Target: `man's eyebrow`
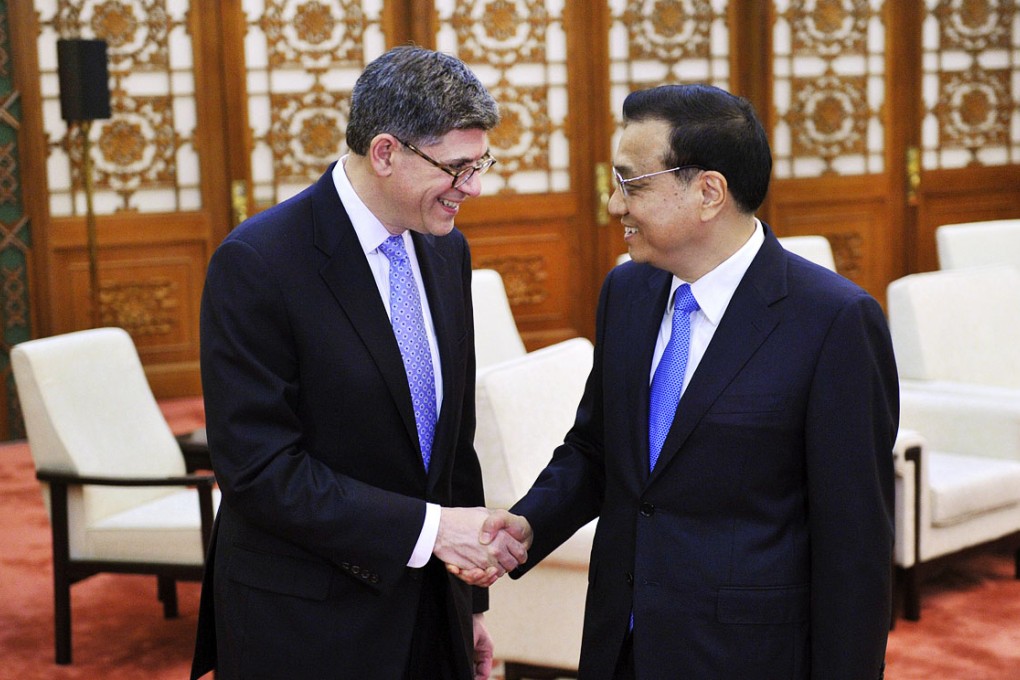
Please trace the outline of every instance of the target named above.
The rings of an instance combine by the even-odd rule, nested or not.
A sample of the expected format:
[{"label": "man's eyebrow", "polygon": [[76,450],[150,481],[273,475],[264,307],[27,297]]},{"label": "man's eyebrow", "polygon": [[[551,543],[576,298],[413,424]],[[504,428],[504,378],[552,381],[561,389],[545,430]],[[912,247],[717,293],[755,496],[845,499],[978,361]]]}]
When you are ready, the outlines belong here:
[{"label": "man's eyebrow", "polygon": [[477,158],[465,157],[445,162],[446,165],[453,167],[458,167],[469,164],[474,164],[490,153],[490,148],[487,148],[483,154]]},{"label": "man's eyebrow", "polygon": [[633,169],[626,165],[613,165],[614,169],[622,176],[625,178],[633,174]]}]

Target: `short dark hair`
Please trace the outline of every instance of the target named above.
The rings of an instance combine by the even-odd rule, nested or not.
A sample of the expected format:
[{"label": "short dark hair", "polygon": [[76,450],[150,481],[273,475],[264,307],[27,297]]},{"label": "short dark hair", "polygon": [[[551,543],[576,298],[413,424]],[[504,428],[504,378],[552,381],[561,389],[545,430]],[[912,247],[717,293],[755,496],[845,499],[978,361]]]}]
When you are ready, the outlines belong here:
[{"label": "short dark hair", "polygon": [[368,64],[353,87],[346,140],[351,152],[366,155],[372,139],[378,134],[389,133],[403,141],[426,146],[436,143],[449,131],[464,129],[490,130],[499,123],[498,107],[491,95],[464,63],[451,55],[412,46],[402,46],[391,49]]},{"label": "short dark hair", "polygon": [[692,85],[666,85],[633,92],[626,97],[623,106],[624,124],[652,119],[664,121],[671,126],[670,147],[662,160],[666,168],[684,165],[695,165],[722,173],[736,202],[745,213],[754,213],[763,202],[768,189],[772,165],[772,157],[766,133],[750,101],[713,86],[696,84]]}]

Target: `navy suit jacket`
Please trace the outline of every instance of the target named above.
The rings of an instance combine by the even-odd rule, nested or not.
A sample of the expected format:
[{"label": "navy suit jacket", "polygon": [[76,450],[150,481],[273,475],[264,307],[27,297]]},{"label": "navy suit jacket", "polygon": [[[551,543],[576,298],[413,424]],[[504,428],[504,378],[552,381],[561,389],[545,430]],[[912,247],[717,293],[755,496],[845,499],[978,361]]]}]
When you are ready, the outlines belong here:
[{"label": "navy suit jacket", "polygon": [[591,558],[580,667],[582,680],[610,680],[633,612],[633,647],[637,677],[647,680],[738,678],[770,679],[867,680],[881,677],[889,621],[893,502],[892,448],[898,424],[898,383],[890,339],[882,310],[873,298],[846,279],[784,250],[766,225],[766,239],[735,292],[711,342],[688,385],[654,471],[648,474],[649,367],[671,283],[671,274],[633,261],[613,269],[603,285],[598,309],[594,364],[572,428],[528,494],[512,508],[530,519],[535,541],[521,575],[593,517],[599,517]]},{"label": "navy suit jacket", "polygon": [[[423,466],[410,393],[398,345],[363,251],[328,171],[313,187],[240,225],[218,248],[209,266],[201,313],[201,364],[211,459],[223,494],[204,585],[194,672],[198,675],[216,663],[220,678],[261,677],[403,678],[423,584],[431,580],[406,566],[423,524],[426,500],[448,506],[484,506],[480,469],[474,449],[474,356],[469,249],[459,231],[441,238],[412,234],[436,331],[444,391],[428,474]],[[436,580],[454,630],[453,646],[459,677],[471,678],[472,614],[487,608],[486,591],[472,589],[442,571]]]}]

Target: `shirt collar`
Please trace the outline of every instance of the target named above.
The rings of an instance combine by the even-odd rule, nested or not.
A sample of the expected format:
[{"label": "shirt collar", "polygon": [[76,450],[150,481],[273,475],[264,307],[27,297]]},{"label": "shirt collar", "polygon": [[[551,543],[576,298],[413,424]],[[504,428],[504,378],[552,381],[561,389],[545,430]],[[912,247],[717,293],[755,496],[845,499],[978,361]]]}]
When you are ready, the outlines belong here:
[{"label": "shirt collar", "polygon": [[[712,270],[704,275],[691,285],[691,291],[698,303],[700,310],[713,326],[718,325],[736,289],[764,241],[764,230],[759,220],[755,217],[755,226],[752,235],[736,252]],[[672,312],[672,303],[676,289],[685,282],[674,275],[671,286],[669,311]]]},{"label": "shirt collar", "polygon": [[[392,235],[366,205],[357,193],[346,174],[345,165],[348,155],[343,155],[335,165],[332,172],[332,178],[339,197],[347,212],[362,248],[366,255],[374,251],[388,238]],[[405,246],[408,241],[404,235]]]}]

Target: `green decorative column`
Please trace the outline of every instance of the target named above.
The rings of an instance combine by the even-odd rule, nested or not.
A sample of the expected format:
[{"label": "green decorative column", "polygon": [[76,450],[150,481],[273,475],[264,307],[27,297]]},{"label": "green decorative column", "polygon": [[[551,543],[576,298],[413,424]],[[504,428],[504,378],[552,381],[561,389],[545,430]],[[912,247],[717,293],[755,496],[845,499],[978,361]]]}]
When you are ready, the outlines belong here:
[{"label": "green decorative column", "polygon": [[0,376],[3,393],[0,398],[3,410],[0,414],[0,439],[24,438],[24,429],[10,365],[10,350],[13,345],[30,338],[30,317],[28,281],[28,263],[31,244],[29,220],[24,211],[19,162],[18,141],[21,113],[18,91],[14,88],[12,56],[8,17],[8,1],[0,0],[0,325]]}]

